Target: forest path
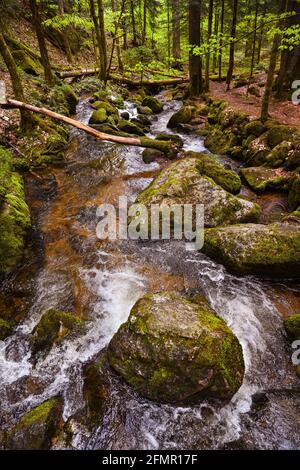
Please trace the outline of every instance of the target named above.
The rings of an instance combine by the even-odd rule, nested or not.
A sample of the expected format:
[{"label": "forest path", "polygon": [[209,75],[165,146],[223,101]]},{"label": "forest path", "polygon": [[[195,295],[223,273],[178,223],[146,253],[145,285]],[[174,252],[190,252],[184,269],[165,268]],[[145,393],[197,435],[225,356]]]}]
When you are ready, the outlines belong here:
[{"label": "forest path", "polygon": [[[233,88],[228,92],[226,92],[225,83],[211,82],[211,93],[214,98],[224,100],[235,109],[245,112],[251,116],[251,118],[256,118],[260,117],[261,105],[261,98],[252,95],[246,96],[246,87],[237,88]],[[300,106],[295,105],[290,101],[279,101],[272,99],[270,107],[270,116],[279,122],[279,123],[297,127],[300,131]]]}]

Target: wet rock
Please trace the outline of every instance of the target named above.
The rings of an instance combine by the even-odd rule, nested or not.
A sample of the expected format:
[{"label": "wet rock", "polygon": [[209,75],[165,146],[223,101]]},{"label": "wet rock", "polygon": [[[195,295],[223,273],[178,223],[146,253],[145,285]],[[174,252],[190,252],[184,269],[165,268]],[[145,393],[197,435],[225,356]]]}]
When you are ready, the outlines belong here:
[{"label": "wet rock", "polygon": [[263,192],[266,190],[276,189],[287,190],[291,181],[293,177],[293,174],[282,169],[283,168],[273,169],[262,167],[251,167],[249,168],[243,168],[241,171],[242,176],[248,184],[254,191],[259,192]]},{"label": "wet rock", "polygon": [[255,120],[251,121],[247,124],[246,125],[244,129],[245,135],[248,136],[252,135],[256,137],[258,137],[264,133],[267,129],[265,125],[261,123],[262,122],[258,120]]},{"label": "wet rock", "polygon": [[148,96],[143,99],[142,104],[143,107],[147,107],[151,109],[154,114],[158,114],[159,113],[163,110],[163,103],[156,98],[151,96]]},{"label": "wet rock", "polygon": [[0,340],[2,340],[6,338],[10,333],[12,328],[9,322],[1,318],[0,319]]},{"label": "wet rock", "polygon": [[121,120],[118,124],[118,128],[122,131],[128,133],[128,134],[132,134],[140,136],[144,136],[145,134],[141,128],[138,125],[131,121]]},{"label": "wet rock", "polygon": [[267,132],[267,139],[268,143],[271,148],[272,149],[284,141],[288,141],[290,142],[294,140],[299,136],[297,128],[289,127],[285,125],[271,125],[271,127]]},{"label": "wet rock", "polygon": [[184,144],[183,140],[179,135],[173,134],[163,133],[161,133],[156,136],[156,140],[167,141],[171,141],[175,142],[178,148],[182,148]]},{"label": "wet rock", "polygon": [[97,110],[103,109],[105,111],[108,116],[113,115],[118,115],[118,111],[116,107],[105,101],[99,101],[101,100],[94,102],[92,105],[93,108]]},{"label": "wet rock", "polygon": [[171,117],[167,125],[168,128],[175,128],[183,124],[187,124],[190,122],[194,115],[195,111],[195,107],[193,106],[183,106],[180,110],[174,113]]},{"label": "wet rock", "polygon": [[126,111],[124,111],[120,113],[121,118],[125,120],[129,120],[130,118],[130,116],[128,112]]},{"label": "wet rock", "polygon": [[32,352],[34,356],[41,351],[47,354],[55,342],[59,342],[72,332],[79,333],[83,331],[85,321],[71,314],[51,309],[44,313],[39,323],[35,327],[32,333]]},{"label": "wet rock", "polygon": [[151,204],[163,204],[167,205],[182,204],[204,204],[205,207],[204,216],[205,227],[212,227],[234,223],[256,221],[260,212],[259,206],[250,202],[232,195],[216,184],[212,178],[216,178],[220,184],[237,189],[240,182],[238,177],[229,170],[227,170],[221,165],[206,154],[198,154],[199,158],[193,158],[189,157],[173,163],[159,174],[150,185],[137,197],[137,202],[144,204],[150,208]]},{"label": "wet rock", "polygon": [[261,165],[266,162],[266,157],[271,153],[271,147],[269,146],[267,133],[264,133],[259,137],[255,139],[250,142],[247,149],[244,154],[247,166],[257,166]]},{"label": "wet rock", "polygon": [[138,106],[137,109],[138,113],[144,115],[151,115],[152,113],[152,109],[150,107],[146,106]]},{"label": "wet rock", "polygon": [[291,188],[289,192],[288,200],[289,206],[292,211],[296,210],[300,205],[300,178],[298,174],[294,179]]},{"label": "wet rock", "polygon": [[12,171],[12,158],[11,153],[4,148],[0,147],[0,241],[0,274],[5,274],[11,272],[22,258],[25,242],[26,233],[31,224],[29,209],[25,199],[24,186],[22,177],[17,173]]},{"label": "wet rock", "polygon": [[245,225],[238,225],[209,229],[205,231],[205,241],[203,251],[211,257],[225,265],[230,270],[238,274],[254,274],[282,278],[300,278],[300,227],[296,225],[279,223],[270,225],[249,224]]},{"label": "wet rock", "polygon": [[8,434],[6,445],[6,449],[17,450],[45,450],[50,449],[52,440],[57,430],[62,414],[62,401],[58,398],[53,398],[48,400],[25,414]]},{"label": "wet rock", "polygon": [[284,321],[284,327],[288,335],[291,340],[295,340],[300,339],[300,314],[294,314]]},{"label": "wet rock", "polygon": [[225,155],[230,153],[231,149],[239,145],[239,138],[232,132],[230,128],[223,130],[217,126],[213,126],[209,131],[204,143],[207,148],[213,153],[221,155]]},{"label": "wet rock", "polygon": [[164,153],[158,150],[154,149],[146,148],[148,149],[144,149],[142,156],[144,163],[149,164],[158,159],[162,157],[164,157]]},{"label": "wet rock", "polygon": [[193,401],[208,397],[229,400],[237,391],[242,383],[244,372],[244,366],[242,350],[238,340],[223,320],[212,309],[204,298],[194,303],[181,296],[167,292],[157,294],[147,295],[140,299],[132,309],[128,321],[122,325],[111,341],[108,348],[108,357],[110,364],[124,379],[128,383],[142,395],[155,401],[177,403]]}]

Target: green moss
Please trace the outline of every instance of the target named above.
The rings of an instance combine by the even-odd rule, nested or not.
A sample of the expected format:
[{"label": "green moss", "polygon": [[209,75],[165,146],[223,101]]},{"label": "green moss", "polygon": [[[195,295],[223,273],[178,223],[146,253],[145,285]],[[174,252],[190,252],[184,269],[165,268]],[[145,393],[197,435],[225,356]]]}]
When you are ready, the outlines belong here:
[{"label": "green moss", "polygon": [[43,421],[46,419],[56,403],[56,400],[57,399],[53,398],[47,401],[46,401],[32,410],[25,414],[21,419],[16,428],[19,429],[22,427],[25,427],[30,426],[36,422],[41,420]]},{"label": "green moss", "polygon": [[118,124],[118,128],[122,131],[127,133],[139,136],[144,136],[145,134],[141,128],[133,122],[124,120],[120,120]]},{"label": "green moss", "polygon": [[65,83],[61,85],[60,84],[60,89],[62,92],[66,101],[68,108],[70,114],[76,114],[76,108],[79,101],[79,99],[77,95],[71,85]]},{"label": "green moss", "polygon": [[10,324],[5,320],[1,318],[0,319],[0,340],[2,340],[7,337],[10,333],[12,328]]},{"label": "green moss", "polygon": [[167,125],[170,129],[178,127],[181,124],[186,124],[190,122],[193,117],[195,113],[195,107],[191,106],[183,106],[180,110],[174,113],[171,117]]},{"label": "green moss", "polygon": [[296,209],[297,209],[300,204],[300,181],[299,174],[294,180],[291,186],[291,188],[289,192],[288,199],[289,206],[292,211]]},{"label": "green moss", "polygon": [[11,174],[12,168],[12,156],[10,151],[5,148],[1,146],[0,147],[0,204],[7,191],[7,185]]},{"label": "green moss", "polygon": [[151,96],[147,96],[143,99],[142,104],[142,106],[150,108],[154,114],[156,114],[160,113],[163,109],[163,103],[158,100],[157,98]]},{"label": "green moss", "polygon": [[[60,339],[60,337],[64,337],[72,331],[80,332],[83,328],[85,321],[71,314],[51,309],[44,313],[41,319],[32,332],[32,344],[33,354],[35,354],[39,351],[49,351],[54,343]],[[61,328],[65,330],[61,336]]]},{"label": "green moss", "polygon": [[93,112],[89,122],[92,124],[101,124],[107,121],[107,114],[105,109],[103,108],[101,108],[94,111]]},{"label": "green moss", "polygon": [[42,74],[42,68],[40,63],[28,54],[27,53],[26,51],[22,50],[16,50],[12,52],[12,54],[18,66],[27,73],[31,75],[37,76],[41,74]]},{"label": "green moss", "polygon": [[300,339],[300,314],[294,314],[284,321],[284,327],[291,340]]},{"label": "green moss", "polygon": [[97,101],[93,103],[92,102],[92,107],[97,110],[103,109],[104,110],[105,110],[107,115],[117,115],[118,113],[118,112],[117,108],[116,108],[109,103],[105,101]]},{"label": "green moss", "polygon": [[288,188],[293,177],[292,174],[281,169],[271,169],[263,167],[253,167],[249,168],[245,168],[241,170],[241,174],[250,187],[255,191],[260,193],[270,189],[281,189],[283,190]]}]

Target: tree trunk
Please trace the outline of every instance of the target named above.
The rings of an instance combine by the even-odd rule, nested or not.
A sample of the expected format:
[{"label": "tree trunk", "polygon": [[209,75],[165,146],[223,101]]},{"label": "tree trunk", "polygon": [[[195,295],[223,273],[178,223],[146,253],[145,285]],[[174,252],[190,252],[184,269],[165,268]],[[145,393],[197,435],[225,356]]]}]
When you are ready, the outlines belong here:
[{"label": "tree trunk", "polygon": [[[219,8],[216,8],[214,16],[214,33],[216,39],[218,35],[219,25]],[[215,51],[213,54],[213,74],[217,73],[216,72],[217,62],[217,55]]]},{"label": "tree trunk", "polygon": [[[209,43],[211,38],[212,33],[213,13],[213,7],[214,1],[210,0],[209,3],[208,27],[208,37],[207,35],[208,48],[210,49]],[[205,91],[209,92],[209,82],[210,62],[210,51],[208,51],[206,55],[206,59],[205,80]]]},{"label": "tree trunk", "polygon": [[142,43],[144,46],[146,42],[147,28],[147,0],[144,0],[143,5],[143,28],[142,39]]},{"label": "tree trunk", "polygon": [[274,38],[272,49],[270,56],[270,60],[268,73],[264,96],[263,95],[261,114],[261,121],[264,122],[268,120],[269,116],[269,107],[272,90],[278,54],[280,42],[280,38],[281,38],[280,34],[276,34]]},{"label": "tree trunk", "polygon": [[262,17],[260,31],[258,44],[257,59],[257,64],[260,64],[262,45],[264,33],[264,21],[266,14],[267,0],[265,0],[264,3]]},{"label": "tree trunk", "polygon": [[103,60],[104,77],[100,77],[105,80],[106,78],[106,74],[108,62],[107,55],[107,51],[106,36],[105,32],[104,13],[103,0],[98,0],[98,14],[99,26],[101,42],[101,49]]},{"label": "tree trunk", "polygon": [[225,0],[222,0],[221,11],[220,30],[220,40],[219,45],[220,49],[219,54],[220,52],[219,59],[219,80],[221,83],[222,79],[222,56],[223,38],[222,36],[224,32],[224,24],[225,6]]},{"label": "tree trunk", "polygon": [[180,27],[181,29],[180,18],[181,14],[180,7],[180,0],[172,0],[172,40],[173,38],[172,45],[172,53],[174,61],[173,68],[181,68],[181,34]]},{"label": "tree trunk", "polygon": [[132,26],[133,40],[133,46],[135,47],[138,45],[136,29],[136,24],[134,8],[134,0],[130,0],[131,19]]},{"label": "tree trunk", "polygon": [[249,93],[249,91],[250,83],[253,76],[254,67],[255,57],[256,44],[257,32],[258,9],[259,7],[259,0],[256,0],[255,10],[254,27],[253,40],[252,51],[251,64],[250,71],[250,75],[247,90],[247,97]]},{"label": "tree trunk", "polygon": [[[70,44],[68,37],[68,30],[69,28],[67,26],[66,31],[65,31],[61,33],[63,35],[62,36],[67,57],[67,59],[68,63],[73,64],[73,56]],[[63,16],[65,13],[64,4],[64,0],[58,0],[59,8],[60,15]]]},{"label": "tree trunk", "polygon": [[202,61],[200,55],[193,55],[193,47],[200,46],[200,30],[201,8],[201,0],[189,0],[189,43],[190,47],[189,58],[190,89],[190,95],[195,97],[200,95],[203,91],[202,74]]},{"label": "tree trunk", "polygon": [[[120,72],[123,73],[124,68],[123,65],[122,56],[119,38],[118,35],[119,25],[121,20],[122,12],[121,10],[120,16],[118,22],[115,17],[114,15],[114,27],[115,29],[114,34],[114,38],[116,46],[118,62],[118,67]],[[115,16],[116,12],[116,9],[115,0],[111,0],[112,11]],[[123,0],[122,7],[122,11],[123,9],[124,1]]]},{"label": "tree trunk", "polygon": [[45,80],[49,85],[53,85],[55,80],[52,71],[47,49],[46,45],[39,12],[36,0],[29,0],[30,8],[32,15],[33,22],[38,42],[40,51],[41,61],[44,71]]},{"label": "tree trunk", "polygon": [[228,90],[229,92],[232,79],[234,69],[235,47],[236,31],[237,23],[238,1],[239,0],[233,0],[233,15],[232,24],[231,35],[230,52],[229,65],[226,82],[227,86],[227,92]]},{"label": "tree trunk", "polygon": [[100,66],[99,75],[102,80],[105,80],[106,73],[106,69],[104,65],[103,59],[102,46],[101,36],[98,19],[96,12],[94,1],[95,0],[89,0],[90,10],[90,12],[94,25],[96,37],[99,53],[99,64]]},{"label": "tree trunk", "polygon": [[[3,35],[0,30],[0,53],[8,70],[10,77],[14,94],[17,100],[24,101],[24,94],[23,87],[21,82],[16,64],[10,50],[7,45]],[[20,110],[21,120],[21,128],[26,131],[33,128],[34,122],[31,115],[28,111],[22,109]]]},{"label": "tree trunk", "polygon": [[41,114],[60,121],[77,128],[91,135],[97,139],[115,143],[148,148],[153,148],[161,151],[165,153],[175,153],[178,151],[176,146],[173,141],[161,141],[145,137],[124,137],[103,133],[87,125],[73,119],[57,113],[53,111],[28,104],[18,100],[8,99],[6,104],[0,106],[4,108],[16,108]]},{"label": "tree trunk", "polygon": [[170,69],[171,63],[171,37],[170,18],[170,0],[167,0],[167,40],[168,58],[168,66]]}]

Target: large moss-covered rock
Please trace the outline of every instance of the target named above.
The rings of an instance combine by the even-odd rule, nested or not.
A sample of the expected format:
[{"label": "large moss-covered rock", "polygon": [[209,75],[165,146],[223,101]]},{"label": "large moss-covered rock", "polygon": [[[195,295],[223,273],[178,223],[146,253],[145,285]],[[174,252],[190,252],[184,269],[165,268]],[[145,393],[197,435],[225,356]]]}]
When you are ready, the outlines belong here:
[{"label": "large moss-covered rock", "polygon": [[267,137],[268,143],[271,148],[272,149],[284,141],[290,141],[290,142],[294,140],[300,135],[298,135],[298,131],[296,128],[285,126],[287,125],[273,125],[267,132]]},{"label": "large moss-covered rock", "polygon": [[122,325],[111,341],[108,348],[108,358],[111,365],[124,379],[128,383],[142,395],[152,400],[160,402],[178,403],[198,400],[207,397],[228,400],[236,393],[242,383],[244,372],[244,366],[242,350],[238,340],[223,320],[214,312],[205,299],[198,299],[198,303],[192,302],[183,297],[172,293],[164,292],[157,294],[143,296],[132,309],[128,321]]},{"label": "large moss-covered rock", "polygon": [[104,108],[101,108],[94,111],[93,112],[89,121],[90,124],[101,124],[106,122],[108,118],[106,111]]},{"label": "large moss-covered rock", "polygon": [[230,153],[232,149],[239,145],[239,140],[238,136],[234,134],[230,128],[223,130],[220,126],[216,125],[209,128],[209,131],[205,140],[205,145],[212,153],[220,155],[225,155]]},{"label": "large moss-covered rock", "polygon": [[191,106],[183,106],[180,110],[174,113],[171,117],[167,125],[168,128],[176,128],[181,124],[186,124],[190,122],[193,117],[195,113],[195,107]]},{"label": "large moss-covered rock", "polygon": [[151,109],[154,114],[158,114],[159,113],[163,110],[163,103],[156,98],[151,96],[148,96],[143,99],[142,104],[143,107],[147,107]]},{"label": "large moss-covered rock", "polygon": [[300,314],[296,314],[292,315],[284,321],[284,327],[290,339],[293,340],[300,339]]},{"label": "large moss-covered rock", "polygon": [[97,102],[92,103],[92,107],[97,110],[102,109],[103,109],[107,112],[106,113],[108,116],[113,115],[118,115],[118,111],[117,108],[116,108],[108,102],[101,100],[95,101]]},{"label": "large moss-covered rock", "polygon": [[288,158],[290,153],[292,149],[292,144],[291,142],[283,141],[275,147],[272,150],[266,157],[265,161],[265,165],[272,168],[278,168],[278,167],[283,165]]},{"label": "large moss-covered rock", "polygon": [[47,101],[49,104],[50,108],[57,112],[61,114],[67,115],[76,114],[76,107],[78,103],[79,99],[71,85],[67,84],[61,84],[63,85],[58,85],[52,88]]},{"label": "large moss-covered rock", "polygon": [[51,348],[54,343],[60,341],[72,332],[78,332],[82,331],[85,321],[69,313],[68,313],[51,309],[44,313],[41,319],[32,332],[32,351],[34,355],[40,351],[47,353]]},{"label": "large moss-covered rock", "polygon": [[227,268],[236,273],[241,274],[250,274],[265,275],[270,277],[289,278],[300,278],[300,226],[285,223],[281,224],[264,225],[254,224],[238,225],[209,229],[205,231],[205,239],[203,251],[214,259],[224,264]]},{"label": "large moss-covered rock", "polygon": [[55,434],[62,416],[62,401],[58,398],[53,398],[46,401],[32,410],[26,413],[8,434],[6,445],[6,448],[12,450],[48,450],[51,446],[51,441]]},{"label": "large moss-covered rock", "polygon": [[140,136],[144,136],[145,134],[143,130],[136,124],[133,122],[124,120],[120,120],[118,124],[118,128],[123,132],[125,132],[129,134],[132,134]]},{"label": "large moss-covered rock", "polygon": [[183,140],[180,135],[164,133],[159,133],[155,138],[156,140],[165,141],[171,141],[175,143],[178,148],[182,148],[184,144]]},{"label": "large moss-covered rock", "polygon": [[258,166],[264,164],[268,155],[269,155],[271,151],[271,147],[269,146],[267,133],[263,133],[260,137],[250,141],[246,151],[244,153],[245,161],[248,166]]},{"label": "large moss-covered rock", "polygon": [[254,120],[245,125],[244,132],[246,136],[247,137],[251,135],[258,137],[264,133],[267,129],[265,125],[261,123],[262,122],[258,120]]},{"label": "large moss-covered rock", "polygon": [[22,258],[25,242],[26,233],[31,224],[30,217],[30,212],[27,204],[25,200],[24,186],[22,177],[17,173],[12,171],[12,158],[10,152],[2,147],[0,147],[0,241],[0,274],[9,273],[17,264]]},{"label": "large moss-covered rock", "polygon": [[213,178],[216,178],[217,182],[233,189],[238,189],[240,182],[238,177],[214,160],[208,154],[194,154],[194,157],[188,157],[170,164],[168,168],[164,169],[144,191],[138,196],[137,202],[144,204],[149,208],[153,204],[164,204],[168,205],[181,204],[204,204],[205,209],[204,214],[205,227],[212,227],[234,223],[256,221],[260,212],[259,206],[248,201],[234,196],[225,190],[215,182]]},{"label": "large moss-covered rock", "polygon": [[75,114],[76,112],[76,108],[79,101],[79,99],[77,95],[71,85],[65,83],[60,86],[60,89],[64,95],[68,108],[70,114]]},{"label": "large moss-covered rock", "polygon": [[287,189],[293,176],[293,174],[282,169],[283,168],[274,169],[262,167],[252,167],[248,168],[243,168],[241,171],[242,176],[248,184],[254,191],[258,192],[262,192],[268,189],[280,189],[284,190]]},{"label": "large moss-covered rock", "polygon": [[18,66],[27,73],[34,76],[38,76],[38,75],[42,74],[42,69],[41,65],[39,61],[34,59],[33,57],[26,53],[26,52],[27,51],[19,49],[21,50],[16,50],[12,51],[12,54]]}]

